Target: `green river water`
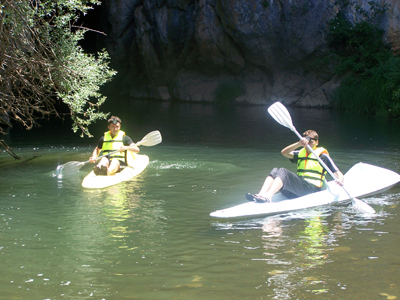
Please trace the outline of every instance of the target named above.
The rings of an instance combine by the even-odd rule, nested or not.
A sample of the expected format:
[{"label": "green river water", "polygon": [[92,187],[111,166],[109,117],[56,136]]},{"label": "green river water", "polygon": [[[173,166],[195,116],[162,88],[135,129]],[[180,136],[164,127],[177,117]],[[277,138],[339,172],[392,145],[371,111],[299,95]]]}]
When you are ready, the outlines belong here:
[{"label": "green river water", "polygon": [[[150,164],[144,172],[133,180],[101,190],[84,190],[80,183],[93,165],[83,167],[79,173],[69,178],[58,179],[52,175],[58,164],[70,161],[87,161],[105,127],[105,121],[90,128],[95,138],[81,138],[71,132],[68,123],[47,124],[28,133],[13,128],[4,139],[23,160],[17,161],[4,152],[0,152],[0,299],[103,299],[107,300],[148,299],[366,299],[400,299],[400,219],[400,183],[385,193],[362,199],[378,211],[375,217],[362,216],[348,204],[327,206],[271,216],[236,219],[217,219],[209,216],[210,212],[245,202],[244,193],[258,191],[271,168],[280,166],[294,170],[295,166],[279,153],[282,148],[297,140],[294,134],[274,121],[267,113],[267,107],[235,107],[223,108],[211,105],[132,101],[111,112],[122,118],[122,129],[137,142],[150,131],[160,130],[164,142],[154,147],[141,147],[141,152],[150,156]],[[320,135],[320,145],[327,149],[343,173],[359,161],[387,168],[400,173],[400,121],[377,120],[321,109],[289,109],[294,124],[300,133],[308,129],[315,129]]]}]

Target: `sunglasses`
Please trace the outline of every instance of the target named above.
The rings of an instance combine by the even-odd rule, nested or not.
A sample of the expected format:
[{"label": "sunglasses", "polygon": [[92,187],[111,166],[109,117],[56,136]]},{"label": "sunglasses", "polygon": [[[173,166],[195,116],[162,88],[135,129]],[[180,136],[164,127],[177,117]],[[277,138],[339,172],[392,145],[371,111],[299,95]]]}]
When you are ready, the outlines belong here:
[{"label": "sunglasses", "polygon": [[120,122],[116,119],[114,118],[110,120],[109,119],[108,124],[112,124],[110,123],[115,124],[119,123]]},{"label": "sunglasses", "polygon": [[302,136],[308,140],[309,143],[311,140],[318,141],[318,139],[313,138],[309,136]]}]

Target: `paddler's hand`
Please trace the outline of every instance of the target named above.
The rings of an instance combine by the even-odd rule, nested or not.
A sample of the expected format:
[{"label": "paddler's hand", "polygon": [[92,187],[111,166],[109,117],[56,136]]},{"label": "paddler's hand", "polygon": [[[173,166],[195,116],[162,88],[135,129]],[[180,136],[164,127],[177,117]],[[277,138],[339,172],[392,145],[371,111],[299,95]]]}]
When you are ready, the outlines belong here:
[{"label": "paddler's hand", "polygon": [[336,177],[337,178],[336,183],[337,184],[341,186],[345,185],[344,184],[344,176],[339,170],[334,173],[334,174]]},{"label": "paddler's hand", "polygon": [[128,146],[123,146],[118,150],[121,152],[128,150],[134,152],[134,153],[138,153],[139,151],[139,149],[135,143],[133,143]]},{"label": "paddler's hand", "polygon": [[95,163],[96,162],[96,158],[92,156],[92,157],[89,158],[89,162],[91,163]]},{"label": "paddler's hand", "polygon": [[304,137],[299,141],[300,146],[305,147],[309,144],[309,140]]},{"label": "paddler's hand", "polygon": [[128,150],[132,150],[131,147],[132,146],[122,146],[121,148],[120,146],[119,152],[123,152]]}]

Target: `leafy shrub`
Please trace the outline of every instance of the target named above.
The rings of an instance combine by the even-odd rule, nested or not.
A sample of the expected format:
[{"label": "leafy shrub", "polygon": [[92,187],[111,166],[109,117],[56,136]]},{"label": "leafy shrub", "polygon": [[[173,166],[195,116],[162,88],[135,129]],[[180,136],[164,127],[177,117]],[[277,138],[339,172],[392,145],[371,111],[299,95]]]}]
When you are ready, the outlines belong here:
[{"label": "leafy shrub", "polygon": [[[376,14],[371,18],[353,25],[345,19],[343,15],[339,14],[335,19],[330,22],[329,27],[328,42],[330,47],[338,59],[335,72],[343,77],[341,85],[336,91],[333,104],[336,108],[345,110],[350,112],[354,112],[393,118],[400,118],[400,58],[393,55],[389,47],[385,46],[382,41],[383,31],[376,25]],[[377,10],[380,14],[385,10],[380,7],[379,10],[375,3],[371,2],[371,8]]]}]

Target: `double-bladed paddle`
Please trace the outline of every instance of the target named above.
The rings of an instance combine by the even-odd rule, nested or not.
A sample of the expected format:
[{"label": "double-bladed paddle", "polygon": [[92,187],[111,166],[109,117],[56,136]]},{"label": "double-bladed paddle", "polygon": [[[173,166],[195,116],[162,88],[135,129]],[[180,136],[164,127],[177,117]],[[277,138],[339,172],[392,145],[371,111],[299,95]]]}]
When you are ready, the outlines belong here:
[{"label": "double-bladed paddle", "polygon": [[[292,122],[290,114],[286,108],[281,102],[276,102],[267,109],[269,113],[279,124],[284,126],[288,128],[292,131],[297,135],[300,140],[302,137],[297,131]],[[341,186],[350,198],[351,198],[353,206],[362,211],[369,214],[374,214],[375,210],[370,206],[366,203],[358,199],[351,196],[344,186]],[[334,174],[326,165],[320,158],[320,157],[316,155],[311,147],[307,145],[308,150],[310,150],[317,158],[319,162],[329,173],[336,182],[338,179]]]},{"label": "double-bladed paddle", "polygon": [[[74,161],[68,162],[64,164],[57,167],[56,172],[57,176],[61,175],[62,174],[67,176],[72,174],[78,172],[80,168],[90,162],[90,160],[83,162]],[[152,131],[142,138],[143,139],[135,144],[138,146],[154,146],[162,142],[162,137],[159,131]],[[105,156],[119,152],[119,150],[115,150],[104,155],[99,156],[95,159],[97,160]]]}]

